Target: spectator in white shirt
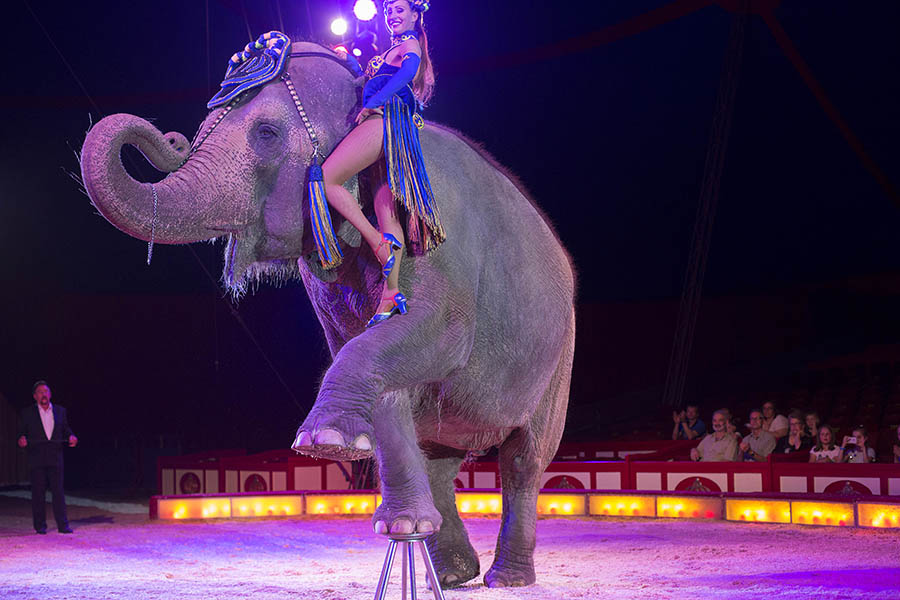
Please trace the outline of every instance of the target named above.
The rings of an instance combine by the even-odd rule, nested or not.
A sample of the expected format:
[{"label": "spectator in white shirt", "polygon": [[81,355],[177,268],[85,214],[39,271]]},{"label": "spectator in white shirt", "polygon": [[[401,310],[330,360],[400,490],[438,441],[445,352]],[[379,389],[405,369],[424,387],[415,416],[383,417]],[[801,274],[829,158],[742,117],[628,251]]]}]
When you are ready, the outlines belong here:
[{"label": "spectator in white shirt", "polygon": [[783,415],[777,414],[775,405],[772,401],[768,401],[762,405],[763,425],[762,429],[772,435],[776,440],[786,436],[789,431],[789,420]]},{"label": "spectator in white shirt", "polygon": [[841,456],[841,448],[834,443],[834,431],[828,424],[820,425],[818,429],[818,439],[816,444],[810,451],[809,463],[831,463],[840,462]]}]

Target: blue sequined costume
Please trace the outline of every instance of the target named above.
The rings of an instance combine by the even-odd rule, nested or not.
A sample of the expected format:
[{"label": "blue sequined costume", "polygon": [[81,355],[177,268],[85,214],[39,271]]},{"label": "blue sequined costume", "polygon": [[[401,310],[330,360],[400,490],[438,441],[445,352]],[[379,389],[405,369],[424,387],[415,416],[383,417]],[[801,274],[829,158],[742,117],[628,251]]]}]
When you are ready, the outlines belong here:
[{"label": "blue sequined costume", "polygon": [[419,62],[419,57],[412,53],[405,55],[403,65],[399,67],[388,64],[384,59],[387,52],[370,60],[366,70],[367,79],[363,92],[363,105],[368,108],[383,108],[384,148],[389,184],[395,199],[403,204],[409,215],[407,230],[408,245],[422,252],[433,249],[446,238],[426,170],[419,139],[419,130],[424,127],[424,121],[419,113],[420,106],[413,93],[412,84]]}]

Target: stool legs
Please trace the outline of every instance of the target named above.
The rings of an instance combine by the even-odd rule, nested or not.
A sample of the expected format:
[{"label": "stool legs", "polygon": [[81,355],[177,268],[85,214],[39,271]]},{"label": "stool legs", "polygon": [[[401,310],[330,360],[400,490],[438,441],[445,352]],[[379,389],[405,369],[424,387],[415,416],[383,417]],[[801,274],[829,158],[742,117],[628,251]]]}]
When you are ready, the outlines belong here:
[{"label": "stool legs", "polygon": [[403,600],[407,599],[407,576],[409,580],[410,600],[417,600],[414,545],[419,545],[423,559],[427,580],[431,586],[434,600],[445,600],[433,565],[424,542],[426,534],[391,535],[384,564],[381,573],[375,595],[375,600],[384,600],[398,543],[401,551],[401,591]]},{"label": "stool legs", "polygon": [[441,588],[439,584],[435,569],[432,561],[424,542],[419,545],[423,557],[423,561],[425,566],[426,578],[432,589],[438,591],[434,595],[435,600],[444,600]]}]

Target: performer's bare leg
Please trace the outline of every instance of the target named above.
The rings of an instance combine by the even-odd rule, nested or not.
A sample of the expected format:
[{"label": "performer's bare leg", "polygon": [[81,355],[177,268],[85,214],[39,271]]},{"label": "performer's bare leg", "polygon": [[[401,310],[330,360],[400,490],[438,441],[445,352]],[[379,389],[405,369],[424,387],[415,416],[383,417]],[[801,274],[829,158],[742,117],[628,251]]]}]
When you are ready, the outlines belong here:
[{"label": "performer's bare leg", "polygon": [[[327,202],[356,228],[383,264],[387,261],[389,246],[381,245],[383,232],[392,234],[404,245],[404,238],[391,191],[386,184],[377,190],[375,197],[375,209],[381,233],[372,226],[351,194],[341,185],[351,177],[371,165],[383,155],[383,123],[379,116],[369,118],[353,129],[340,143],[322,165],[325,191]],[[395,252],[395,265],[387,281],[382,295],[390,299],[381,301],[376,312],[385,312],[393,307],[393,296],[398,290],[399,264],[402,252]]]},{"label": "performer's bare leg", "polygon": [[371,225],[354,198],[343,186],[346,181],[375,162],[382,155],[383,126],[381,118],[376,117],[368,119],[350,131],[325,161],[322,167],[326,197],[329,204],[354,226],[374,251],[381,241],[381,234]]},{"label": "performer's bare leg", "polygon": [[[397,210],[398,203],[394,199],[389,186],[385,183],[379,187],[375,195],[374,205],[379,227],[382,232],[393,234],[401,244],[405,246],[405,241]],[[376,312],[386,312],[393,307],[393,297],[399,290],[399,281],[400,263],[402,256],[402,250],[394,253],[395,259],[393,270],[385,283],[382,295],[382,299]]]}]

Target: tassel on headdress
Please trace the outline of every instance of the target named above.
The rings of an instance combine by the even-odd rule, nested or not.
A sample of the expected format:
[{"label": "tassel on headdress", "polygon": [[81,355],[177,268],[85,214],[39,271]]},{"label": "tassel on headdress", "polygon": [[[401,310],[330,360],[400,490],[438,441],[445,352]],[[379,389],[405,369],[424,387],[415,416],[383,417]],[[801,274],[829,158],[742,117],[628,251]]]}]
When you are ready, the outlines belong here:
[{"label": "tassel on headdress", "polygon": [[331,269],[341,265],[343,257],[341,250],[338,244],[331,220],[327,200],[325,194],[322,168],[318,164],[317,157],[313,156],[309,170],[309,178],[308,189],[310,221],[322,268]]}]

